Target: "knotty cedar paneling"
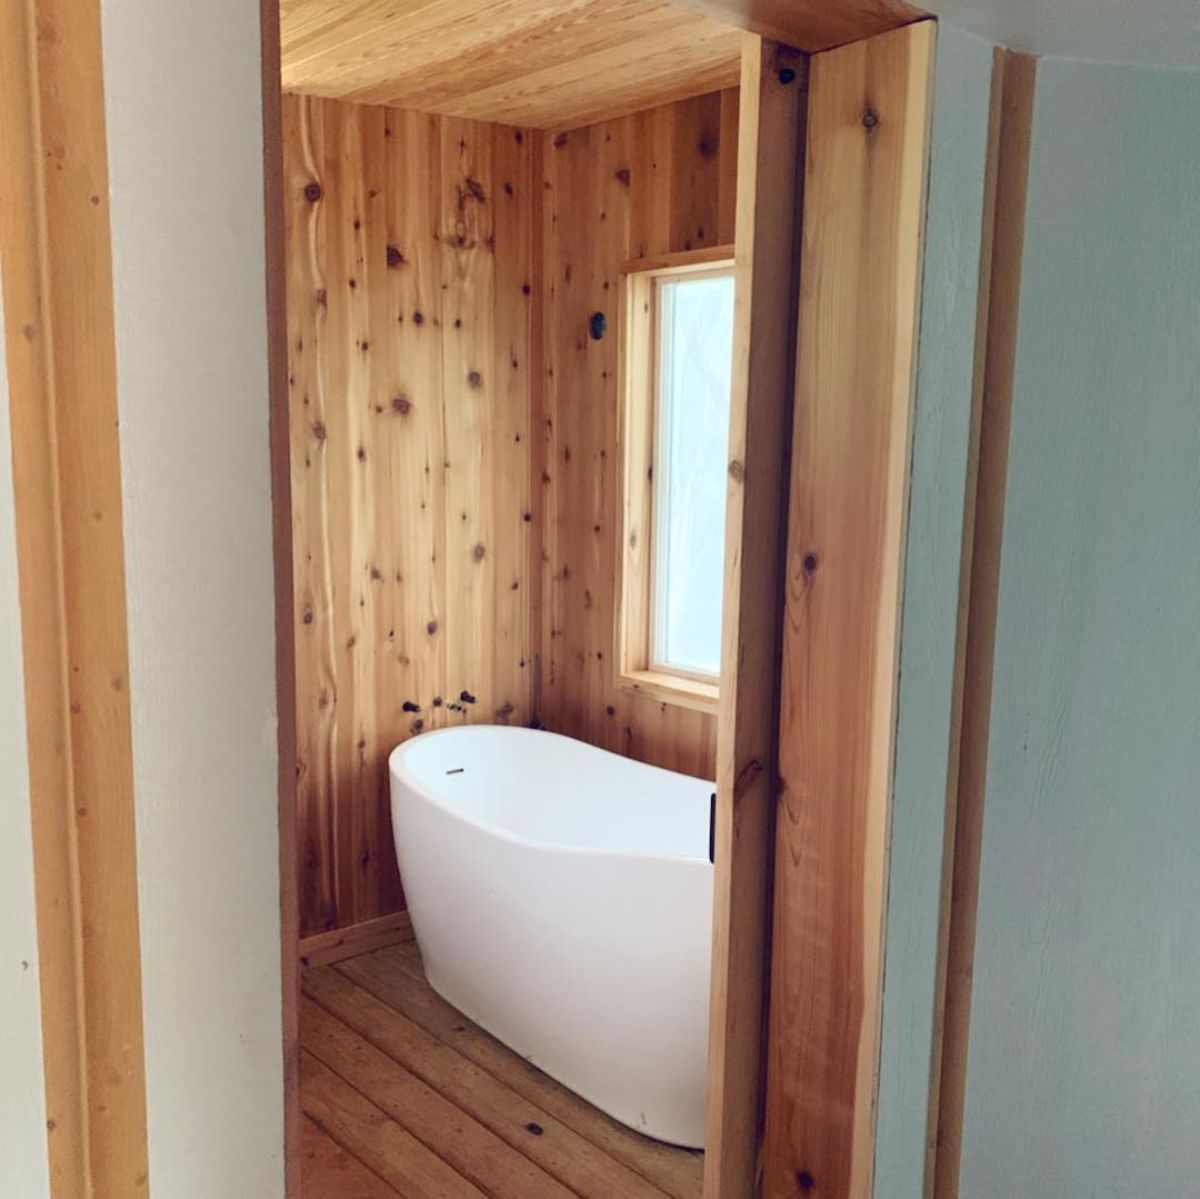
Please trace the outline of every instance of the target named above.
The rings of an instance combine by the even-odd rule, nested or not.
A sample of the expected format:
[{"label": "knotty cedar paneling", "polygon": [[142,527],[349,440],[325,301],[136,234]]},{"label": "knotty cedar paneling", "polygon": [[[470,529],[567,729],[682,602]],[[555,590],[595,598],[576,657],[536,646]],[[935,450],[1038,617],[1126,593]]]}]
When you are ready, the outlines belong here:
[{"label": "knotty cedar paneling", "polygon": [[298,735],[298,808],[303,934],[370,920],[404,906],[391,838],[386,757],[395,744],[420,731],[467,721],[526,723],[532,716],[530,453],[530,386],[532,142],[521,129],[303,97],[286,97],[284,111]]},{"label": "knotty cedar paneling", "polygon": [[[737,154],[737,91],[730,89],[544,139],[542,156],[543,218],[544,373],[539,386],[538,445],[544,504],[541,614],[541,720],[549,728],[654,764],[711,777],[715,769],[715,717],[663,703],[618,687],[613,662],[621,464],[618,440],[618,285],[624,260],[733,242]],[[600,342],[589,338],[588,319],[595,310],[605,312],[610,330]]]},{"label": "knotty cedar paneling", "polygon": [[896,688],[901,569],[903,558],[933,35],[933,22],[924,22],[812,57],[810,67],[795,407],[792,448],[779,742],[780,784],[776,834],[764,1198],[788,1199],[807,1191],[840,1199],[864,1199],[871,1194],[887,843]]},{"label": "knotty cedar paneling", "polygon": [[383,104],[462,117],[557,129],[571,128],[736,84],[741,31],[733,24],[659,0],[465,0],[414,4],[346,3],[342,0],[281,0],[283,83],[287,89],[360,103]]}]

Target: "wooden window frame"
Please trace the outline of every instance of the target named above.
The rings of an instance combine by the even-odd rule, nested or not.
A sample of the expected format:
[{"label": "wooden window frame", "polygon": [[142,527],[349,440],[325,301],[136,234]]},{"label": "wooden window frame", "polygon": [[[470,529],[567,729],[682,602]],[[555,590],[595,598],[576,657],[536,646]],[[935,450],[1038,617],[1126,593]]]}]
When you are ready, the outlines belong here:
[{"label": "wooden window frame", "polygon": [[663,281],[735,275],[734,247],[724,245],[626,262],[621,275],[619,392],[621,399],[619,442],[622,463],[620,560],[614,658],[619,686],[650,695],[658,701],[715,714],[720,701],[718,679],[662,666],[653,660],[655,546],[659,511],[653,474],[659,426],[658,297]]}]

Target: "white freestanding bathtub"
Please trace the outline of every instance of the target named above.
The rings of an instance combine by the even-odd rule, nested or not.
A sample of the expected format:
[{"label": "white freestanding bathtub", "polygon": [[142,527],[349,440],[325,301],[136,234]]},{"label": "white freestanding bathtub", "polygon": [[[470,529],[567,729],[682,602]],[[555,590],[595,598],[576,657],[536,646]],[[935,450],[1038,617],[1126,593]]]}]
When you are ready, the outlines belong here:
[{"label": "white freestanding bathtub", "polygon": [[712,911],[712,868],[708,859],[711,783],[650,767],[565,737],[522,728],[478,725],[431,732],[406,741],[390,757],[391,799],[399,866],[428,980],[445,999],[523,1056],[618,1120],[650,1136],[688,1147],[703,1146]]}]

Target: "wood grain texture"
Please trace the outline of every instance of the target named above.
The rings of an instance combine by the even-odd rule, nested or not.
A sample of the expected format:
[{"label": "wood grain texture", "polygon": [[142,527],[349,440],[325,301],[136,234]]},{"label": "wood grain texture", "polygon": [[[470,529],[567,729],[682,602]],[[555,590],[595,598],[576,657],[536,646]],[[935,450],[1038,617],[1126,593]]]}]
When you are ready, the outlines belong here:
[{"label": "wood grain texture", "polygon": [[538,389],[536,470],[543,481],[540,716],[546,727],[660,766],[710,778],[715,770],[715,718],[618,687],[614,641],[622,448],[619,442],[618,364],[620,339],[612,332],[598,342],[587,335],[591,313],[606,311],[611,329],[616,325],[620,272],[625,261],[731,243],[736,171],[736,91],[723,91],[545,139],[540,178],[544,208],[541,289],[544,300],[544,373]]},{"label": "wood grain texture", "polygon": [[573,127],[734,85],[738,74],[739,30],[664,0],[444,0],[403,0],[399,4],[370,0],[282,0],[283,83],[289,91],[543,128]]},{"label": "wood grain texture", "polygon": [[416,1137],[322,1061],[305,1049],[301,1056],[301,1082],[306,1113],[322,1131],[406,1199],[482,1199],[488,1194],[460,1175]]},{"label": "wood grain texture", "polygon": [[533,713],[533,630],[528,588],[532,572],[531,454],[532,140],[519,129],[307,98],[285,98],[285,142],[298,742],[302,933],[306,935],[388,914],[403,905],[391,837],[386,754],[407,735],[464,721],[527,722]]},{"label": "wood grain texture", "polygon": [[844,1199],[864,1199],[871,1194],[887,840],[897,676],[900,582],[908,488],[910,414],[914,377],[933,28],[928,21],[812,57],[810,71],[796,388],[792,450],[779,744],[780,783],[774,901],[764,1193],[767,1199],[788,1199],[807,1189]]},{"label": "wood grain texture", "polygon": [[815,53],[867,38],[927,18],[929,13],[902,0],[675,0],[679,5],[807,52]]},{"label": "wood grain texture", "polygon": [[305,993],[334,1019],[344,1024],[475,1122],[471,1129],[485,1129],[569,1189],[570,1193],[590,1199],[664,1199],[661,1190],[447,1044],[334,970],[309,970],[305,977]]},{"label": "wood grain texture", "polygon": [[287,234],[284,214],[282,97],[280,92],[279,9],[276,0],[260,0],[265,254],[266,266],[272,537],[274,580],[280,912],[280,948],[285,1194],[288,1199],[300,1199],[300,1164],[303,1134],[299,1087],[299,1018],[300,970],[299,951],[300,910],[296,792],[296,714],[295,629],[288,373],[287,288]]},{"label": "wood grain texture", "polygon": [[950,904],[947,918],[938,1086],[936,1146],[932,1161],[934,1194],[940,1199],[957,1199],[959,1188],[975,942],[991,712],[1008,453],[1019,314],[1026,203],[1036,75],[1036,58],[1007,51],[997,51],[993,79],[996,91],[990,131],[994,195],[990,227],[984,226],[988,256],[987,295],[980,309],[983,324],[978,330],[978,432],[973,488],[968,494],[969,540],[963,547],[970,565],[963,653]]},{"label": "wood grain texture", "polygon": [[300,965],[304,968],[326,965],[415,938],[412,923],[407,910],[304,938],[299,944]]},{"label": "wood grain texture", "polygon": [[301,1005],[302,1035],[305,1051],[316,1057],[399,1124],[414,1135],[447,1165],[494,1199],[571,1199],[572,1192],[429,1084],[306,996]]},{"label": "wood grain texture", "polygon": [[303,1199],[403,1199],[399,1192],[372,1172],[327,1135],[310,1117],[304,1116],[302,1125],[300,1149],[297,1161],[304,1183]]},{"label": "wood grain texture", "polygon": [[[338,972],[500,1083],[508,1092],[545,1113],[553,1123],[537,1121],[547,1129],[561,1126],[674,1199],[696,1199],[700,1195],[703,1154],[677,1149],[638,1135],[599,1111],[469,1021],[434,992],[425,979],[417,946],[412,942],[338,964]],[[578,1168],[587,1170],[596,1159],[573,1153]]]},{"label": "wood grain texture", "polygon": [[765,1072],[764,1043],[777,769],[778,646],[781,632],[788,459],[794,386],[794,331],[796,327],[808,63],[796,52],[747,33],[743,53],[739,141],[735,323],[730,430],[717,773],[713,958],[709,1051],[705,1194],[711,1199],[754,1193],[759,1166]]},{"label": "wood grain texture", "polygon": [[99,4],[48,1],[5,4],[0,22],[0,257],[3,273],[36,886],[51,1183],[54,1199],[103,1194],[119,1199],[146,1194],[148,1166],[132,757],[105,116]]}]

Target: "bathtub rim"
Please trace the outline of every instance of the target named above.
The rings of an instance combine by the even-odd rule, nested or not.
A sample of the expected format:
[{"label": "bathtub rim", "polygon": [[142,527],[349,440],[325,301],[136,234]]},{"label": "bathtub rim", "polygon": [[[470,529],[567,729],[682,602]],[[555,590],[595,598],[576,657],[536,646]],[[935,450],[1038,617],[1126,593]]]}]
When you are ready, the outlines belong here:
[{"label": "bathtub rim", "polygon": [[[572,737],[547,730],[483,723],[446,727],[418,734],[399,743],[388,755],[389,781],[402,783],[457,822],[468,827],[481,830],[507,843],[537,850],[582,858],[604,857],[678,863],[695,863],[713,869],[713,865],[705,853],[696,855],[649,850],[623,850],[569,846],[522,835],[492,821],[471,818],[439,796],[433,789],[422,784],[416,774],[403,761],[405,752],[416,743],[425,739],[481,728],[504,729],[512,732],[531,733],[572,742],[596,753],[636,764],[650,771],[660,772],[694,780],[716,790],[715,782],[643,763]],[[389,799],[394,824],[396,799],[395,792],[389,788]]]}]

